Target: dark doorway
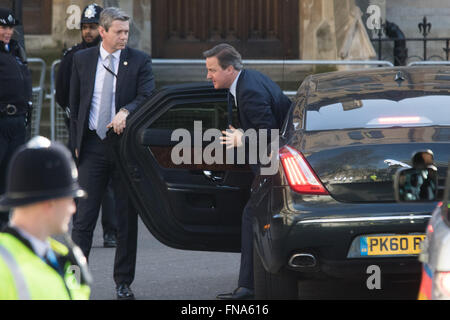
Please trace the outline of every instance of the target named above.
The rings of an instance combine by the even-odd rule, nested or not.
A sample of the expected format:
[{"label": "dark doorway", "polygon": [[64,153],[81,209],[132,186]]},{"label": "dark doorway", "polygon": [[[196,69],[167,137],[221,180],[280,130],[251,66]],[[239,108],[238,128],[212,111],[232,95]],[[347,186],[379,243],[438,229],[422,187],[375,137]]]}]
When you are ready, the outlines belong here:
[{"label": "dark doorway", "polygon": [[299,53],[299,7],[298,0],[175,0],[152,0],[152,54],[154,58],[183,58],[198,59],[202,58],[202,52],[221,42],[226,42],[236,47],[241,53],[245,59],[261,58],[282,59],[298,59]]}]

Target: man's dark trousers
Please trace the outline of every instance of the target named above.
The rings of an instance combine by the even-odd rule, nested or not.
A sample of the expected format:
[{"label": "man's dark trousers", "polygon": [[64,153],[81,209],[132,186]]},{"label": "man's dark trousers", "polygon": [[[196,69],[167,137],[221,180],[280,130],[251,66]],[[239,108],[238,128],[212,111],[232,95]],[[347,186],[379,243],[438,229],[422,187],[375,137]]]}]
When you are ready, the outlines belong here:
[{"label": "man's dark trousers", "polygon": [[[262,130],[279,129],[291,105],[291,101],[284,95],[279,86],[266,76],[259,72],[252,70],[243,70],[241,72],[236,85],[236,97],[238,108],[240,127],[245,131],[249,129]],[[238,286],[254,289],[253,262],[253,224],[256,202],[251,196],[246,206],[243,210],[241,232],[241,262]],[[250,165],[255,177],[258,177],[260,170],[260,164]],[[250,146],[249,142],[244,142],[246,150],[246,159],[249,159]],[[264,142],[258,141],[257,146],[262,147],[258,145]],[[253,181],[252,187],[257,182]]]},{"label": "man's dark trousers", "polygon": [[73,223],[72,237],[74,241],[82,250],[86,257],[88,257],[92,244],[93,233],[95,228],[99,213],[99,209],[110,178],[112,178],[112,183],[116,199],[117,225],[117,246],[114,265],[114,279],[117,284],[126,284],[130,285],[134,280],[136,260],[137,238],[137,214],[135,209],[129,202],[125,185],[122,180],[112,158],[107,142],[101,140],[97,135],[95,131],[88,130],[83,139],[83,148],[80,156],[78,169],[79,171],[79,184],[88,194],[88,198],[84,199],[79,199],[77,205],[77,212],[74,216]]},{"label": "man's dark trousers", "polygon": [[252,203],[252,199],[250,198],[245,207],[243,211],[242,219],[241,232],[241,256],[240,269],[238,283],[238,287],[243,287],[253,289],[254,287],[253,260],[253,227],[254,207]]}]

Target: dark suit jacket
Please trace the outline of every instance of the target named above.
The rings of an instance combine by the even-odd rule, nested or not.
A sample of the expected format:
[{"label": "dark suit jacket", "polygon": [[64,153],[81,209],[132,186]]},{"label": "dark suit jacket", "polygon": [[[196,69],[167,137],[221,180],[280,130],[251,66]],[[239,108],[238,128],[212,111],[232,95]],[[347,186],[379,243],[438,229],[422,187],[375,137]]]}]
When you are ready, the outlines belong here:
[{"label": "dark suit jacket", "polygon": [[[81,155],[83,138],[88,128],[90,108],[95,84],[96,72],[100,48],[97,46],[77,52],[73,58],[72,71],[70,87],[70,101],[71,115],[70,124],[71,136],[73,137],[72,148],[77,149]],[[151,58],[143,52],[127,47],[121,52],[117,78],[115,99],[116,113],[122,108],[126,109],[131,113],[141,105],[147,101],[155,87],[151,64]]]},{"label": "dark suit jacket", "polygon": [[[245,131],[249,129],[255,129],[257,132],[261,129],[269,129],[268,134],[268,142],[271,142],[270,129],[280,129],[283,123],[292,102],[288,97],[284,95],[280,87],[264,74],[254,70],[242,70],[237,82],[236,93],[237,104],[241,128]],[[245,143],[246,157],[248,161],[248,153],[250,149],[250,142],[248,138],[243,142]],[[252,171],[256,174],[258,170],[258,166],[251,165]],[[263,142],[258,141],[258,147],[266,147],[267,145],[262,145]]]},{"label": "dark suit jacket", "polygon": [[291,104],[291,100],[285,96],[279,86],[268,77],[260,72],[253,70],[242,70],[237,83],[236,92],[236,96],[241,126],[244,131],[251,128],[256,130],[263,129],[280,129]]},{"label": "dark suit jacket", "polygon": [[61,60],[56,79],[55,92],[55,97],[56,101],[61,108],[65,111],[65,108],[69,106],[69,97],[72,66],[73,57],[75,53],[81,50],[88,48],[87,43],[83,42],[72,47],[65,51]]}]

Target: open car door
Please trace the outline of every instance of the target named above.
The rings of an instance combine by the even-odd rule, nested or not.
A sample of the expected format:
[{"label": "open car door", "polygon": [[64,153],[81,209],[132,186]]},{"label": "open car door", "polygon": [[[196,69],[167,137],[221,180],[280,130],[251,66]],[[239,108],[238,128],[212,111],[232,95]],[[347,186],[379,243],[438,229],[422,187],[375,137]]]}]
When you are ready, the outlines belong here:
[{"label": "open car door", "polygon": [[[172,133],[178,129],[187,129],[194,140],[194,121],[201,121],[203,131],[212,128],[223,130],[227,128],[227,92],[223,90],[215,90],[210,83],[198,83],[167,87],[154,94],[149,101],[127,119],[127,128],[121,137],[116,137],[117,141],[113,145],[113,153],[128,189],[131,200],[149,231],[160,241],[169,246],[180,249],[237,252],[240,250],[240,228],[242,211],[248,199],[253,176],[249,166],[222,164],[207,164],[202,160],[201,164],[174,164],[172,150],[180,141],[171,141]],[[204,141],[203,148],[210,143]],[[192,154],[196,151],[191,144]]]}]

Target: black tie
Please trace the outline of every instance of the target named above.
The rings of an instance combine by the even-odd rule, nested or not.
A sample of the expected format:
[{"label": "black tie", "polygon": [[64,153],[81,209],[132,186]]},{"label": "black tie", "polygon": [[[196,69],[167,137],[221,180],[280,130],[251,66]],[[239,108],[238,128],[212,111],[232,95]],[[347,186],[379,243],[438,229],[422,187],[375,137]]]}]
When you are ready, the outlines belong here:
[{"label": "black tie", "polygon": [[228,115],[227,113],[228,119],[228,124],[229,126],[233,124],[233,106],[235,106],[235,100],[233,95],[229,92],[228,93]]}]

